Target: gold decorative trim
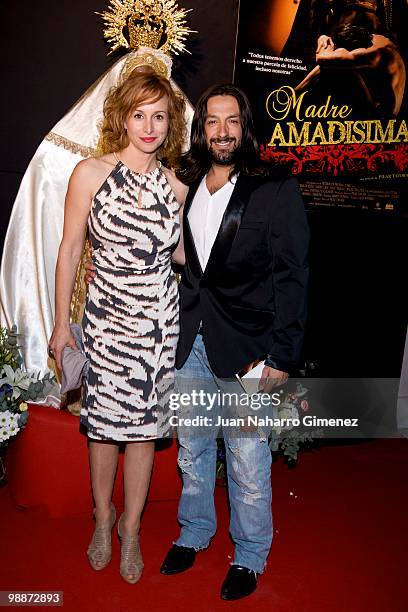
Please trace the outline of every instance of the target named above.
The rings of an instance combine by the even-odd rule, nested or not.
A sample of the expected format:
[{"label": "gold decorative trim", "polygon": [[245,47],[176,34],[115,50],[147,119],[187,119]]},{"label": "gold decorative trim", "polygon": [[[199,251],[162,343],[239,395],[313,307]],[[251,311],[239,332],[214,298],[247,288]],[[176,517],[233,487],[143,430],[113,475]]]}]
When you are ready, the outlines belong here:
[{"label": "gold decorative trim", "polygon": [[84,265],[87,260],[91,258],[91,247],[88,237],[85,242],[80,262],[77,269],[74,287],[71,302],[71,322],[80,324],[83,314],[87,290],[86,284],[84,279],[85,273]]},{"label": "gold decorative trim", "polygon": [[157,74],[169,80],[171,75],[172,61],[169,56],[159,50],[154,49],[150,49],[146,47],[141,47],[138,51],[129,53],[125,63],[121,71],[121,80],[124,81],[135,68],[139,67],[150,66]]},{"label": "gold decorative trim", "polygon": [[68,139],[53,132],[49,132],[45,137],[45,140],[49,141],[56,145],[65,149],[75,154],[79,154],[85,158],[95,156],[96,152],[96,149],[91,147],[87,147],[75,142]]}]

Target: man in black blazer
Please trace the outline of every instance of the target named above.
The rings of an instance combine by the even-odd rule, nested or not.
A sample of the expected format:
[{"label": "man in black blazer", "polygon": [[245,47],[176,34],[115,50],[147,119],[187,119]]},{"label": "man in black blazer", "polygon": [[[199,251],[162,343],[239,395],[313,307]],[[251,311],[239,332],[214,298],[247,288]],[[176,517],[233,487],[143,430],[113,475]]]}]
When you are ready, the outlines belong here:
[{"label": "man in black blazer", "polygon": [[[184,155],[178,177],[190,187],[184,209],[183,225],[185,260],[180,286],[180,334],[176,360],[179,388],[186,393],[198,386],[213,393],[242,390],[234,377],[237,372],[261,358],[265,359],[259,388],[268,393],[284,382],[297,367],[302,343],[306,313],[307,256],[309,231],[296,179],[274,180],[260,163],[249,102],[243,92],[229,84],[210,88],[199,100],[193,119],[190,150]],[[270,452],[265,433],[254,432],[250,435],[238,435],[227,426],[223,430],[225,440],[231,513],[230,532],[235,544],[235,557],[221,590],[222,599],[237,599],[254,592],[258,574],[263,572],[272,540]],[[164,560],[161,572],[167,574],[182,572],[193,565],[197,551],[207,547],[217,528],[213,497],[215,480],[217,420],[213,417],[211,426],[201,428],[199,433],[179,426],[179,462],[183,478],[183,490],[179,507],[180,536]],[[221,405],[212,405],[212,416],[222,414]]]}]

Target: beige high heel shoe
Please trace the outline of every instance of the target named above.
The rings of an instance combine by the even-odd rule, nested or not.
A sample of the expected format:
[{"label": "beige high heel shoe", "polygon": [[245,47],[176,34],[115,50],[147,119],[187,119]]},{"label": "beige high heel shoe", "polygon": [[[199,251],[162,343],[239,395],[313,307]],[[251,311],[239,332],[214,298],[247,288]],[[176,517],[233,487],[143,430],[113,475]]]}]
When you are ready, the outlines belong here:
[{"label": "beige high heel shoe", "polygon": [[92,568],[97,571],[104,569],[108,565],[112,558],[111,539],[111,533],[116,520],[116,512],[115,507],[111,503],[111,515],[108,523],[100,524],[97,523],[94,531],[93,536],[87,551],[88,560]]},{"label": "beige high heel shoe", "polygon": [[123,518],[123,513],[118,522],[117,529],[121,544],[120,574],[125,581],[131,584],[135,584],[140,579],[144,566],[140,548],[138,535],[126,535],[121,532],[121,522]]}]

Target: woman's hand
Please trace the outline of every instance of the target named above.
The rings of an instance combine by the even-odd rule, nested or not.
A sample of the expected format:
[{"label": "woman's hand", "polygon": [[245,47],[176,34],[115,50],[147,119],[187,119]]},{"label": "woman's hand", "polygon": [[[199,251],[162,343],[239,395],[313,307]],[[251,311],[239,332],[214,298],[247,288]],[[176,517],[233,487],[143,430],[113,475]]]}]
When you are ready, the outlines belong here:
[{"label": "woman's hand", "polygon": [[62,350],[67,346],[77,350],[77,346],[74,337],[73,337],[69,326],[59,327],[61,326],[55,326],[49,343],[49,353],[51,357],[55,359],[58,369],[62,371],[62,362],[61,364]]},{"label": "woman's hand", "polygon": [[184,204],[182,204],[179,211],[180,227],[180,236],[179,241],[176,247],[171,256],[172,261],[181,266],[184,266],[186,262],[183,233],[183,224]]},{"label": "woman's hand", "polygon": [[88,284],[92,282],[96,275],[96,267],[92,262],[90,259],[87,259],[84,264],[85,274],[85,282]]},{"label": "woman's hand", "polygon": [[188,190],[188,187],[179,181],[173,171],[166,168],[163,169],[168,182],[180,206],[179,212],[180,228],[180,238],[176,247],[171,256],[172,261],[179,265],[184,266],[185,264],[185,258],[183,234],[183,213],[184,205]]}]

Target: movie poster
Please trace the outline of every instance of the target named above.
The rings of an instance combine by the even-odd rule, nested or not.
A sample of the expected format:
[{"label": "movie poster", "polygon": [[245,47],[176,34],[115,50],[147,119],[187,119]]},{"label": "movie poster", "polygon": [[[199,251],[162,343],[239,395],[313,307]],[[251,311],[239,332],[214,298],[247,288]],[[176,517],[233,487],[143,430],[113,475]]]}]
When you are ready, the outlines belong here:
[{"label": "movie poster", "polygon": [[234,81],[248,93],[253,106],[263,158],[279,166],[290,167],[292,173],[298,175],[305,202],[309,208],[347,208],[372,211],[389,215],[401,212],[407,195],[408,157],[408,106],[406,80],[408,38],[403,36],[407,26],[408,3],[404,0],[240,0]]}]

